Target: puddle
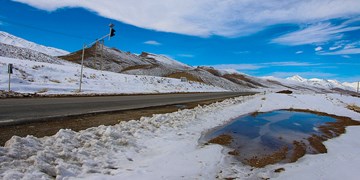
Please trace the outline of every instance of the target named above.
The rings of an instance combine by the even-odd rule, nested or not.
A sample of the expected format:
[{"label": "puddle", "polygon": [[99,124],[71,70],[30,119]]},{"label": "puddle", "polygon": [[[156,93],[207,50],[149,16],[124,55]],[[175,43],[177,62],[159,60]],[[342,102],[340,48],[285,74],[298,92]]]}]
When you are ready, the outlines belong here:
[{"label": "puddle", "polygon": [[359,125],[358,121],[351,120],[350,118],[329,115],[322,113],[302,111],[279,110],[265,113],[255,113],[240,117],[225,125],[214,129],[204,135],[199,141],[204,142],[220,144],[228,147],[232,150],[228,153],[234,156],[242,162],[255,167],[263,167],[269,164],[294,162],[307,153],[309,154],[326,153],[328,149],[321,143],[330,138],[338,136],[345,132],[345,127],[351,125]]}]

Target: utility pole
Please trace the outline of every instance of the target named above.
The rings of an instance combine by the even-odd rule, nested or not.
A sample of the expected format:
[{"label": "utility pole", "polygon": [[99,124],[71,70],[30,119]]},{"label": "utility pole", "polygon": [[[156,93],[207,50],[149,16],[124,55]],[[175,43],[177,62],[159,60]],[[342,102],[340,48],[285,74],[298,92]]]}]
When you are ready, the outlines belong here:
[{"label": "utility pole", "polygon": [[[81,62],[81,66],[80,79],[78,92],[81,92],[82,88],[82,84],[83,70],[83,64],[85,52],[86,47],[90,47],[95,44],[95,51],[94,66],[95,70],[96,64],[96,54],[97,44],[98,46],[99,42],[102,42],[102,46],[101,50],[103,52],[104,41],[105,37],[106,39],[108,36],[110,41],[111,37],[115,36],[115,29],[112,27],[116,26],[113,24],[109,24],[110,30],[109,34],[106,35],[87,45],[85,43],[83,46],[82,57]],[[102,61],[100,67],[102,71]],[[101,51],[101,57],[102,56],[103,56],[102,52]]]},{"label": "utility pole", "polygon": [[83,47],[82,55],[81,64],[80,80],[79,86],[79,90],[77,91],[81,92],[82,84],[83,70],[84,55],[85,54],[86,44],[84,44]]}]

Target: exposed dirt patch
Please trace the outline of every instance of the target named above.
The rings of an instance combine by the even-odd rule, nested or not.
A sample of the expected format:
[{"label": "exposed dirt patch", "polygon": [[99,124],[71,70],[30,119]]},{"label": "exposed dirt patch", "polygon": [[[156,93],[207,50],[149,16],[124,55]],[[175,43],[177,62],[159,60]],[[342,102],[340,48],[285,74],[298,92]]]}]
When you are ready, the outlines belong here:
[{"label": "exposed dirt patch", "polygon": [[121,72],[130,71],[130,70],[143,69],[149,69],[157,67],[156,65],[133,65],[135,66],[130,66],[123,69],[122,70]]},{"label": "exposed dirt patch", "polygon": [[289,147],[284,147],[280,149],[272,154],[267,155],[260,157],[254,156],[253,158],[245,160],[247,164],[254,167],[261,168],[269,164],[274,164],[279,162],[285,159],[289,149],[287,148]]},{"label": "exposed dirt patch", "polygon": [[210,140],[209,143],[224,145],[229,145],[232,141],[232,137],[229,135],[223,134],[219,136],[218,136],[215,138]]},{"label": "exposed dirt patch", "polygon": [[306,153],[306,148],[307,148],[305,143],[303,142],[294,141],[293,144],[294,150],[293,148],[293,153],[290,159],[290,162],[296,162],[299,158],[303,157]]},{"label": "exposed dirt patch", "polygon": [[227,153],[230,155],[237,156],[241,155],[240,154],[237,150],[234,150]]},{"label": "exposed dirt patch", "polygon": [[276,173],[280,173],[286,170],[284,169],[286,168],[277,168],[279,169],[275,169],[274,172]]},{"label": "exposed dirt patch", "polygon": [[327,153],[327,149],[323,143],[322,144],[323,140],[322,139],[315,135],[314,135],[310,137],[309,136],[308,140],[310,144],[317,152],[314,153]]},{"label": "exposed dirt patch", "polygon": [[91,127],[95,127],[101,125],[113,125],[117,124],[122,121],[136,120],[144,116],[151,116],[154,114],[161,114],[174,112],[180,109],[190,109],[195,107],[199,105],[205,105],[209,104],[226,99],[225,97],[220,99],[203,101],[199,102],[185,103],[180,105],[173,105],[140,109],[106,113],[90,114],[86,115],[69,117],[59,118],[42,122],[35,122],[26,124],[7,126],[0,126],[0,146],[3,146],[7,140],[8,140],[14,135],[24,137],[28,135],[32,135],[36,137],[40,137],[49,136],[53,135],[57,133],[59,129],[71,129],[75,131],[83,130]]},{"label": "exposed dirt patch", "polygon": [[355,105],[348,105],[347,108],[356,112],[360,113],[360,107]]},{"label": "exposed dirt patch", "polygon": [[292,94],[293,92],[294,91],[286,90],[281,90],[283,91],[279,91],[275,93],[288,94]]}]

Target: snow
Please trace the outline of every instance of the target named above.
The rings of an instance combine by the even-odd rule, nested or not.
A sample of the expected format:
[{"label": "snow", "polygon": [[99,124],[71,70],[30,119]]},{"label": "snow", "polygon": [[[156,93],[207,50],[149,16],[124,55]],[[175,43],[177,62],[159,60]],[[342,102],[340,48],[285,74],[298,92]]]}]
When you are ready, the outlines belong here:
[{"label": "snow", "polygon": [[[360,98],[335,94],[318,94],[312,93],[287,95],[286,94],[268,94],[234,98],[205,106],[182,110],[166,114],[159,114],[127,122],[122,122],[113,126],[100,126],[77,132],[70,130],[60,130],[56,135],[40,138],[29,136],[22,138],[15,136],[7,142],[5,146],[0,148],[0,179],[49,179],[55,177],[59,179],[179,179],[221,179],[232,177],[243,179],[275,178],[280,179],[357,179],[360,175],[360,156],[358,156],[358,148],[360,144],[360,126],[348,127],[346,133],[337,138],[332,139],[325,142],[329,153],[317,155],[306,155],[296,163],[271,165],[258,169],[241,164],[227,154],[228,150],[219,145],[202,145],[198,142],[202,135],[210,129],[228,122],[239,116],[256,111],[262,112],[286,108],[309,109],[353,118],[359,120],[359,114],[347,109],[345,105],[354,104],[360,107]],[[285,171],[281,173],[274,173],[274,169],[284,167]]]},{"label": "snow", "polygon": [[[55,64],[43,62],[36,62],[28,60],[23,60],[11,58],[0,57],[0,89],[7,90],[8,78],[7,67],[10,62],[14,65],[14,73],[11,77],[11,90],[18,92],[30,93],[41,92],[48,94],[66,94],[75,93],[79,87],[80,71],[81,65],[59,60],[59,64]],[[180,79],[167,78],[150,76],[132,75],[128,75],[105,71],[101,71],[88,68],[84,68],[83,82],[82,87],[82,93],[124,93],[128,94],[141,93],[163,93],[186,92],[210,92],[227,91],[221,88],[191,81],[182,83]]]},{"label": "snow", "polygon": [[6,32],[2,31],[0,31],[0,43],[2,43],[19,47],[24,48],[30,49],[36,51],[49,55],[54,56],[59,56],[64,55],[69,53],[69,52],[59,49],[51,47],[48,47],[34,43],[18,37],[12,35]]},{"label": "snow", "polygon": [[148,56],[146,57],[152,58],[156,59],[155,60],[160,62],[163,63],[173,66],[178,66],[186,68],[191,68],[191,67],[185,64],[178,61],[172,59],[166,56],[162,55],[157,55],[148,53]]},{"label": "snow", "polygon": [[355,90],[357,90],[358,86],[358,83],[360,82],[355,82],[351,83],[347,82],[344,82],[343,85],[346,86],[353,88]]},{"label": "snow", "polygon": [[329,80],[316,78],[306,79],[298,75],[294,75],[296,76],[289,77],[285,79],[288,80],[295,82],[298,82],[302,84],[328,89],[339,88],[352,91],[356,90],[355,86],[355,83],[340,83],[339,81],[335,80]]},{"label": "snow", "polygon": [[306,82],[307,80],[306,79],[301,77],[302,76],[297,75],[293,76],[285,79],[290,80],[301,82]]}]

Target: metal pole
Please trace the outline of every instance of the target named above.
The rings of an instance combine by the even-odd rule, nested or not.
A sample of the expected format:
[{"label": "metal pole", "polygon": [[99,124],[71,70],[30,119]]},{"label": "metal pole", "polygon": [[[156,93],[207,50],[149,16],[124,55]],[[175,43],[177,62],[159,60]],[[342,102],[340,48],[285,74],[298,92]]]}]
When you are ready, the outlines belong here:
[{"label": "metal pole", "polygon": [[357,88],[357,93],[359,93],[359,87],[360,81],[358,81]]},{"label": "metal pole", "polygon": [[82,55],[81,66],[80,79],[79,88],[79,92],[81,92],[82,84],[83,71],[83,67],[84,55],[86,46],[84,43],[83,48]]}]

